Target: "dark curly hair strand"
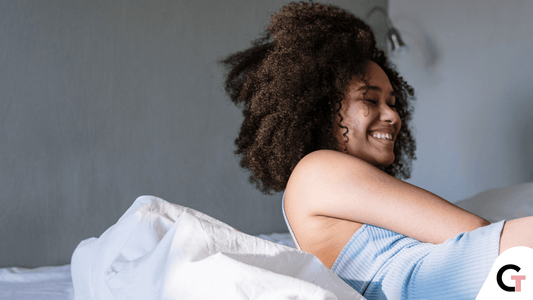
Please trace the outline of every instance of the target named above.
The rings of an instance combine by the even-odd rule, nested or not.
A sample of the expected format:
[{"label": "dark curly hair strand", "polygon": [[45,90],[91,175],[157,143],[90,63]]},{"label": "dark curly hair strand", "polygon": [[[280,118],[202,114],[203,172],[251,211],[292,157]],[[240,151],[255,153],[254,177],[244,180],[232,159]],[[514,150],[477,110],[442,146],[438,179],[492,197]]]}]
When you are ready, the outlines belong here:
[{"label": "dark curly hair strand", "polygon": [[338,142],[335,137],[335,116],[341,116],[338,126],[346,129],[345,138],[348,131],[347,127],[341,125],[342,117],[339,113],[342,106],[341,102],[350,80],[354,75],[365,75],[367,61],[373,61],[381,67],[388,77],[396,95],[396,109],[403,123],[394,146],[395,162],[382,170],[399,178],[410,178],[411,162],[415,157],[415,142],[408,125],[412,111],[408,101],[414,99],[414,90],[398,74],[388,61],[384,52],[376,48],[376,42],[370,27],[352,14],[335,6],[301,2],[288,4],[272,16],[270,25],[260,38],[254,41],[251,48],[234,54],[221,61],[228,71],[225,83],[225,89],[232,101],[243,109],[244,120],[235,143],[237,147],[235,154],[241,157],[240,166],[251,171],[249,180],[264,194],[283,191],[294,168],[304,156],[316,150],[327,149],[339,151]]}]

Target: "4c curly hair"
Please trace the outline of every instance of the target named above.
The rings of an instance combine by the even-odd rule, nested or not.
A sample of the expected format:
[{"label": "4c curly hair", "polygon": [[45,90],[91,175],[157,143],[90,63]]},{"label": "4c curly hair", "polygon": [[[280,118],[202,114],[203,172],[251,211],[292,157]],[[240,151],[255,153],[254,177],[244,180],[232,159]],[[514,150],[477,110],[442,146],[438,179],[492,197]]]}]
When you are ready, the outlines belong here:
[{"label": "4c curly hair", "polygon": [[377,48],[374,35],[370,27],[354,15],[336,6],[302,2],[294,2],[285,6],[271,17],[271,23],[259,39],[254,41],[249,49],[231,55],[220,62],[227,70],[225,89],[232,101],[243,110],[244,119],[235,143],[236,147],[235,154],[240,156],[240,166],[250,171],[249,181],[265,195],[283,191],[294,168],[304,156],[316,150],[325,149],[340,151],[334,125],[345,129],[344,137],[349,130],[339,123],[335,124],[335,118],[342,106],[341,102],[352,76],[364,75],[367,62],[372,61],[378,64],[387,75],[396,95],[396,109],[402,121],[402,126],[394,146],[395,162],[381,170],[398,178],[410,178],[411,163],[415,156],[416,145],[409,127],[412,109],[409,105],[414,98],[414,90],[400,77],[383,52]]}]

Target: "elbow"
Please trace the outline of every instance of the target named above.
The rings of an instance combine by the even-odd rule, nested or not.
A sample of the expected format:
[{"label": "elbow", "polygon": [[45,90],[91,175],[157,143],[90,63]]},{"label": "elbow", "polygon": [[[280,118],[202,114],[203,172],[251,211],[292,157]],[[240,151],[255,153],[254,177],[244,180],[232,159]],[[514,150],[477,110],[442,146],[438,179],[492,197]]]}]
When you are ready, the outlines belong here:
[{"label": "elbow", "polygon": [[473,231],[479,228],[484,227],[491,224],[492,223],[484,219],[480,218],[477,219],[479,220],[477,220],[470,225],[470,229],[466,231]]},{"label": "elbow", "polygon": [[480,225],[477,227],[483,227],[491,224],[492,223],[484,219],[480,218]]}]

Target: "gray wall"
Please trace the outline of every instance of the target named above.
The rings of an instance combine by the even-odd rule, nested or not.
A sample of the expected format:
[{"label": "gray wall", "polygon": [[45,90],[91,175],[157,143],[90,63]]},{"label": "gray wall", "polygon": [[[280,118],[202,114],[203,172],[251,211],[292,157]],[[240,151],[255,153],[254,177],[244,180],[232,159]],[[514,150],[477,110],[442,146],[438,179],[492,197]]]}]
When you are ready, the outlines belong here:
[{"label": "gray wall", "polygon": [[[204,212],[250,234],[286,231],[280,207],[281,193],[267,198],[247,183],[248,174],[239,168],[233,145],[242,118],[241,111],[226,98],[222,86],[222,72],[215,62],[235,51],[245,49],[268,24],[269,16],[288,1],[221,1],[207,0],[185,1],[114,0],[56,0],[42,1],[0,1],[0,205],[0,267],[19,266],[33,267],[69,263],[72,252],[81,240],[99,235],[120,217],[138,196],[148,194]],[[363,16],[375,5],[387,6],[387,1],[339,1],[329,1]],[[384,21],[373,15],[370,25],[377,25],[382,42]]]},{"label": "gray wall", "polygon": [[484,190],[533,181],[533,79],[531,72],[533,65],[533,0],[487,0],[483,1],[469,0],[392,0],[389,4],[389,12],[392,20],[411,49],[405,57],[395,59],[398,69],[415,89],[418,97],[414,118],[414,125],[417,131],[418,159],[414,164],[413,176],[409,181],[454,202],[474,195]]}]

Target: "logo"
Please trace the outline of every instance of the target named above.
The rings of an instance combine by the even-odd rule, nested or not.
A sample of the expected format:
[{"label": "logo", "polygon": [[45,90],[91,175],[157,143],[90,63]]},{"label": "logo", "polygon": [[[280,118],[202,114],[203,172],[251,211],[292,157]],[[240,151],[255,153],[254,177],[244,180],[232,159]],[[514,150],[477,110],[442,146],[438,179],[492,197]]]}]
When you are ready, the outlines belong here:
[{"label": "logo", "polygon": [[518,246],[506,250],[497,257],[483,285],[477,295],[476,300],[533,300],[533,248]]},{"label": "logo", "polygon": [[522,288],[522,280],[523,280],[527,279],[525,275],[511,275],[511,280],[515,280],[515,285],[514,287],[510,286],[507,286],[503,281],[503,274],[508,270],[513,270],[517,272],[519,272],[521,268],[516,265],[512,264],[507,264],[500,268],[496,276],[497,283],[501,289],[502,289],[507,292],[521,292]]}]

